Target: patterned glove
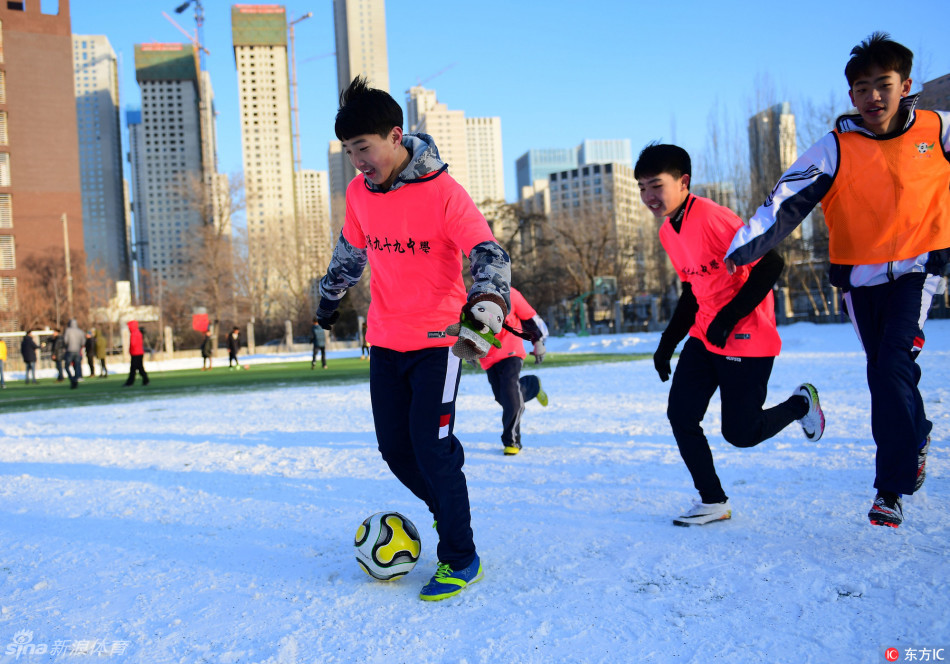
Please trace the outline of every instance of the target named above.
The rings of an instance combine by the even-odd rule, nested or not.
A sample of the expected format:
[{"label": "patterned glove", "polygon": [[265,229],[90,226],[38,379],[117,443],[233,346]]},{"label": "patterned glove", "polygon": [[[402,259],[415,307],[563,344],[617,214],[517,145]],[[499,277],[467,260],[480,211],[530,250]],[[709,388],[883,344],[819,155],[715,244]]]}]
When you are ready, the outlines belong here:
[{"label": "patterned glove", "polygon": [[339,318],[339,313],[337,310],[339,306],[340,300],[332,300],[325,297],[321,297],[315,316],[320,327],[326,330],[330,330],[333,324],[335,324]]}]

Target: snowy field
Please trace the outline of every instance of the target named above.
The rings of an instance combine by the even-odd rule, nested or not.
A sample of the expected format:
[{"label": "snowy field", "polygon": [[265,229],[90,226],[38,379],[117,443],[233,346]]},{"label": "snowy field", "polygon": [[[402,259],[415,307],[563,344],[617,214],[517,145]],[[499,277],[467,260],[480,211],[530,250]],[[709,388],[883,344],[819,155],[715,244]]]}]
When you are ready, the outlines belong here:
[{"label": "snowy field", "polygon": [[[785,346],[772,374],[768,406],[784,400],[803,379],[817,384],[829,423],[823,440],[809,445],[796,424],[754,449],[734,449],[720,438],[717,396],[705,421],[721,478],[735,508],[732,521],[684,529],[670,524],[695,495],[664,416],[668,383],[660,383],[649,360],[542,370],[539,374],[552,402],[546,410],[532,401],[524,414],[522,455],[504,458],[499,440],[501,412],[483,375],[464,375],[460,389],[457,434],[465,446],[476,542],[485,565],[485,579],[446,602],[421,603],[417,592],[434,571],[436,542],[427,509],[392,477],[376,451],[367,385],[293,388],[0,415],[0,662],[68,661],[273,663],[312,662],[465,662],[777,662],[884,663],[884,647],[898,647],[902,662],[942,647],[950,661],[950,454],[950,321],[931,321],[922,357],[924,401],[935,426],[926,486],[905,502],[905,524],[898,530],[869,526],[874,456],[863,355],[849,325],[782,327]],[[353,560],[352,537],[364,517],[381,510],[399,510],[415,522],[423,536],[422,558],[410,575],[390,584],[371,581]],[[653,352],[657,334],[551,340],[550,351]]]}]

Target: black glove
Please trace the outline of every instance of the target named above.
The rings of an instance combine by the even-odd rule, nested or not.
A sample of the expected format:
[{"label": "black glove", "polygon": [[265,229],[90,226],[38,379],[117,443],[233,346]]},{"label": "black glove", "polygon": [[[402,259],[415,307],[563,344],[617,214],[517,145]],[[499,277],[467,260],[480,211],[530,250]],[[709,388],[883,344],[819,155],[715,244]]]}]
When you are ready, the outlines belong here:
[{"label": "black glove", "polygon": [[719,348],[724,348],[729,338],[730,334],[737,324],[739,319],[728,306],[719,312],[710,324],[706,332],[706,339],[713,345]]},{"label": "black glove", "polygon": [[666,382],[669,378],[672,371],[670,363],[676,345],[665,334],[662,335],[657,349],[653,356],[654,366],[662,382]]},{"label": "black glove", "polygon": [[320,327],[326,330],[330,330],[333,324],[335,324],[339,318],[339,313],[337,310],[339,306],[340,300],[332,300],[325,297],[321,297],[315,316]]}]

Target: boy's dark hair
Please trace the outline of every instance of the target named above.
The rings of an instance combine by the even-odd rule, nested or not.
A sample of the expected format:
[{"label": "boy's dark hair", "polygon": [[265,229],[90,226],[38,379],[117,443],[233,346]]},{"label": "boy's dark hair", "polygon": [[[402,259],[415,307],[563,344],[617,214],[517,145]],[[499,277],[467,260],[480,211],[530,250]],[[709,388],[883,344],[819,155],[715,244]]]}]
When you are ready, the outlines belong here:
[{"label": "boy's dark hair", "polygon": [[635,165],[634,172],[635,179],[655,176],[666,173],[678,178],[685,174],[691,176],[691,159],[686,150],[676,145],[667,144],[651,143],[642,150]]},{"label": "boy's dark hair", "polygon": [[382,90],[369,87],[366,79],[358,75],[340,95],[340,104],[335,121],[335,132],[338,139],[342,141],[364,134],[376,134],[385,138],[395,126],[402,127],[403,121],[402,109],[389,93]]},{"label": "boy's dark hair", "polygon": [[853,86],[855,80],[876,66],[886,71],[896,71],[904,81],[910,78],[913,61],[913,53],[906,47],[892,40],[887,32],[876,31],[858,45],[851,50],[851,57],[845,68],[845,75],[849,86]]}]

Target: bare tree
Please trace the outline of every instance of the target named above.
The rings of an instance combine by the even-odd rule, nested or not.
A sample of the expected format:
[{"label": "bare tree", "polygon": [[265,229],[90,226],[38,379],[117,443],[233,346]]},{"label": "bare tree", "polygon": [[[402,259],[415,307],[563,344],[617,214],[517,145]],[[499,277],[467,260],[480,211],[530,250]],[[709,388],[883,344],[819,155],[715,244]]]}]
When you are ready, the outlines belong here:
[{"label": "bare tree", "polygon": [[72,311],[69,307],[69,287],[62,250],[50,249],[44,252],[28,255],[22,262],[22,276],[18,279],[17,316],[21,326],[33,327],[49,323],[62,328],[72,315],[85,323],[89,310],[90,300],[86,282],[85,256],[82,252],[70,251],[72,285]]}]

